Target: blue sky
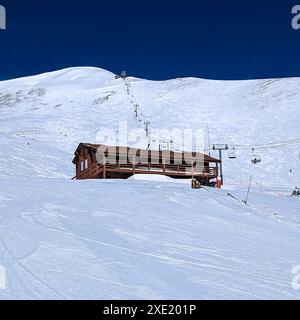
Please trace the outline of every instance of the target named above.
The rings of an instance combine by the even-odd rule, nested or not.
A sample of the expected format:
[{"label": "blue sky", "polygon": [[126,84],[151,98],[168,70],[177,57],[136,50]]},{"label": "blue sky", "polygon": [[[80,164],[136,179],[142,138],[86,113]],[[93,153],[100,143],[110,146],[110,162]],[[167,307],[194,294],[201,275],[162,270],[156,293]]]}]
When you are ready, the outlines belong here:
[{"label": "blue sky", "polygon": [[190,0],[183,1],[155,0],[148,1],[122,0],[75,1],[0,0],[0,4],[5,6],[7,11],[7,30],[0,31],[0,76],[1,80],[39,73],[74,66],[98,66],[117,73],[123,69],[127,69],[130,75],[156,80],[189,76],[217,79],[243,79],[300,76],[300,32],[291,28],[292,8],[296,1],[282,0],[271,1],[266,0],[223,1],[219,0],[196,1]]}]

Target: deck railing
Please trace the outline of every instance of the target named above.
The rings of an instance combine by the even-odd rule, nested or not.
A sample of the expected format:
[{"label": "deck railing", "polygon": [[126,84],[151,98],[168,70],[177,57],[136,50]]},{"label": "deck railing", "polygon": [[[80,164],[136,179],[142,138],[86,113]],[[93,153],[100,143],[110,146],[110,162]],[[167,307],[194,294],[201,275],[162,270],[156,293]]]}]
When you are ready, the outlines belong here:
[{"label": "deck railing", "polygon": [[101,165],[97,163],[93,165],[89,168],[83,171],[78,175],[71,179],[91,179],[100,178],[100,173],[113,172],[139,174],[161,174],[173,176],[194,176],[213,177],[217,177],[218,171],[216,167],[201,167],[203,168],[194,167],[193,169],[191,165],[177,164],[136,164],[136,165],[128,163],[129,164],[109,164]]},{"label": "deck railing", "polygon": [[173,173],[174,175],[178,174],[190,176],[194,175],[203,176],[207,175],[208,176],[217,176],[217,167],[205,167],[200,168],[196,167],[192,168],[191,166],[187,165],[172,165],[168,164],[164,165],[160,164],[135,164],[137,165],[129,164],[106,164],[105,167],[107,171],[127,172],[140,173],[163,173],[172,175]]},{"label": "deck railing", "polygon": [[72,180],[77,179],[85,179],[89,178],[90,179],[94,179],[98,177],[99,175],[103,170],[103,168],[97,163],[88,168],[83,171],[78,175],[72,178]]}]

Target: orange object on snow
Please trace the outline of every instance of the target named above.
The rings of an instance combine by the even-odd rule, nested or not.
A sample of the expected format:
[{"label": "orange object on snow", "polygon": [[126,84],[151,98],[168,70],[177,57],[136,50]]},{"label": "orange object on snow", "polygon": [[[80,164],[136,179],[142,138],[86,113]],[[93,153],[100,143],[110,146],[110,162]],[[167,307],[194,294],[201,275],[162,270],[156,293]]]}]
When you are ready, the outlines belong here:
[{"label": "orange object on snow", "polygon": [[218,176],[217,181],[216,187],[219,189],[221,189],[221,177],[219,177]]}]

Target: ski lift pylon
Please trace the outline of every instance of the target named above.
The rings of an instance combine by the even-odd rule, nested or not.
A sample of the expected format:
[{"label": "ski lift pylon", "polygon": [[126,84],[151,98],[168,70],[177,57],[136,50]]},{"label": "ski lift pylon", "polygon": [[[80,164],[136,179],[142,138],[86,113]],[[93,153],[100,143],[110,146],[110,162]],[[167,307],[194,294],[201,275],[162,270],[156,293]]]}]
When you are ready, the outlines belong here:
[{"label": "ski lift pylon", "polygon": [[128,76],[128,75],[127,71],[123,70],[123,72],[122,70],[120,76],[122,79],[126,79]]}]

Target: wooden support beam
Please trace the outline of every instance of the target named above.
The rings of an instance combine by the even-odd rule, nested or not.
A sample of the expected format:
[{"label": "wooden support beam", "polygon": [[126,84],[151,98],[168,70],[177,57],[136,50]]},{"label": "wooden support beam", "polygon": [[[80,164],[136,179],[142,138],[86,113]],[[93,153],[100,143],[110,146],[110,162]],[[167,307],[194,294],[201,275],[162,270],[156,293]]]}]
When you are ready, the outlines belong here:
[{"label": "wooden support beam", "polygon": [[81,172],[80,170],[81,164],[80,160],[79,160],[76,165],[76,178],[79,179]]},{"label": "wooden support beam", "polygon": [[194,179],[194,163],[192,160],[191,164],[192,170],[192,179]]},{"label": "wooden support beam", "polygon": [[136,161],[134,156],[132,160],[133,168],[133,174],[134,176],[136,172],[135,168],[136,170],[136,162],[135,164]]},{"label": "wooden support beam", "polygon": [[106,179],[106,159],[104,155],[103,158],[103,179]]},{"label": "wooden support beam", "polygon": [[87,162],[88,166],[89,176],[92,177],[92,163],[90,155],[88,155],[87,159],[88,161]]}]

